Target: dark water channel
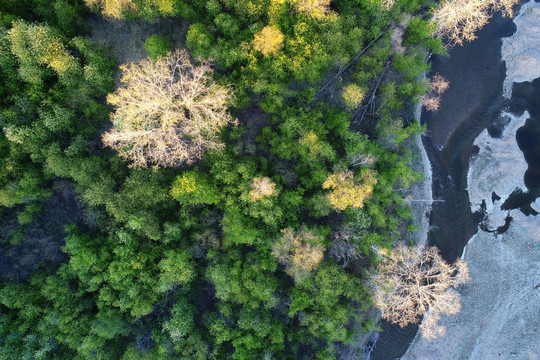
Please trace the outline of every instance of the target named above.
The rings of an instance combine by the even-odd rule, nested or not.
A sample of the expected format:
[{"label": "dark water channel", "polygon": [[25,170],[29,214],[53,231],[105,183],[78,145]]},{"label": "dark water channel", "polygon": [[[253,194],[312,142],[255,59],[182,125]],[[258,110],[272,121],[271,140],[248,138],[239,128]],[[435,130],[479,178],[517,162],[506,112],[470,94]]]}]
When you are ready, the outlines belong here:
[{"label": "dark water channel", "polygon": [[530,82],[514,83],[510,108],[511,112],[518,114],[522,114],[526,109],[529,113],[530,117],[526,122],[524,126],[518,129],[516,137],[519,146],[523,153],[528,165],[528,168],[524,177],[524,181],[527,188],[526,192],[517,191],[513,193],[503,205],[503,209],[519,209],[527,215],[534,214],[538,214],[538,212],[532,209],[530,204],[540,197],[540,94],[540,77]]},{"label": "dark water channel", "polygon": [[[512,35],[515,30],[515,24],[510,19],[497,15],[478,34],[478,39],[461,47],[456,47],[450,51],[450,57],[433,57],[431,75],[438,73],[450,81],[450,88],[442,97],[440,110],[435,113],[422,112],[422,123],[427,124],[427,131],[423,141],[433,169],[433,198],[445,201],[434,203],[430,220],[431,230],[428,237],[429,244],[437,246],[446,260],[452,262],[461,256],[463,249],[467,242],[477,231],[482,215],[471,213],[466,185],[469,160],[475,150],[473,143],[477,136],[486,128],[495,133],[498,127],[497,122],[499,111],[510,104],[502,98],[502,87],[506,69],[501,59],[501,38]],[[399,358],[404,354],[419,328],[415,325],[404,328],[383,321],[380,337],[371,355],[371,360],[383,360]]]}]

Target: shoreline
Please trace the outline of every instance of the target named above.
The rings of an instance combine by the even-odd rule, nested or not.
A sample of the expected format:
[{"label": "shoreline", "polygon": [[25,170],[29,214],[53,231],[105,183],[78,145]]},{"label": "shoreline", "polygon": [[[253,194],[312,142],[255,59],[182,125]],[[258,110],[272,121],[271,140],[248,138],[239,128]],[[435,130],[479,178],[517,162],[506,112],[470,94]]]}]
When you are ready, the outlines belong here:
[{"label": "shoreline", "polygon": [[[415,139],[415,144],[417,149],[416,154],[420,155],[420,163],[424,171],[418,171],[423,173],[423,178],[416,183],[411,192],[413,199],[426,200],[419,202],[415,205],[423,210],[420,215],[422,217],[418,220],[418,215],[414,217],[415,223],[420,225],[419,229],[413,233],[413,237],[417,246],[425,247],[427,244],[428,235],[430,227],[430,216],[433,203],[433,194],[432,190],[433,184],[433,174],[432,165],[430,161],[425,147],[422,141],[423,134],[418,134]],[[423,101],[420,101],[415,110],[415,117],[420,123],[423,105]],[[411,203],[411,212],[414,205]],[[426,75],[424,72],[424,79]]]},{"label": "shoreline", "polygon": [[[433,172],[432,165],[422,140],[422,138],[426,134],[418,134],[412,139],[408,145],[413,154],[418,155],[413,160],[411,167],[423,175],[422,179],[415,181],[406,194],[414,200],[421,200],[419,201],[412,201],[409,205],[414,224],[418,225],[418,229],[410,233],[410,238],[416,246],[426,247],[430,227],[430,218],[433,202],[432,190],[433,184],[432,177]],[[367,360],[371,359],[372,350],[379,340],[381,333],[380,331],[376,331],[368,337],[369,349],[364,346],[364,353]],[[416,106],[414,110],[414,118],[421,122],[421,117],[423,106],[422,100]],[[411,324],[405,332],[411,331],[411,327],[418,327],[418,324]],[[388,322],[382,326],[398,326],[388,324]],[[425,72],[421,77],[426,78],[427,74]],[[399,336],[404,336],[401,332]]]},{"label": "shoreline", "polygon": [[[530,116],[526,110],[521,116],[502,112],[501,117],[509,119],[500,138],[492,138],[485,129],[473,142],[479,149],[478,154],[472,157],[467,175],[467,188],[471,209],[475,211],[484,208],[485,216],[480,229],[468,241],[460,257],[468,262],[471,273],[471,281],[458,289],[462,296],[462,311],[455,316],[443,317],[441,324],[447,327],[447,336],[429,342],[417,335],[402,359],[426,360],[433,358],[444,359],[467,358],[472,359],[505,358],[540,359],[540,343],[536,340],[540,334],[540,328],[536,321],[540,316],[540,292],[533,286],[539,281],[540,265],[537,260],[540,249],[540,225],[534,215],[525,216],[519,209],[507,211],[500,207],[516,188],[526,189],[523,179],[527,164],[516,140],[516,132]],[[504,82],[504,97],[509,99],[513,82],[530,81],[540,76],[540,46],[540,24],[540,4],[532,0],[523,6],[514,21],[518,29],[513,36],[502,40],[502,61],[506,62],[507,72]],[[507,218],[511,218],[509,229],[500,230]]]}]

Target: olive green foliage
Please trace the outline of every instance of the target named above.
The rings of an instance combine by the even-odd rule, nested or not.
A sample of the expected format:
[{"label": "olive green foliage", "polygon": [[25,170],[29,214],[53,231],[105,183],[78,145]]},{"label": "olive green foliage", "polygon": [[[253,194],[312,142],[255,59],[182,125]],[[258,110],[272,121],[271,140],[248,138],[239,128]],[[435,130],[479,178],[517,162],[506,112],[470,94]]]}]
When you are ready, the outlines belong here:
[{"label": "olive green foliage", "polygon": [[[315,96],[323,81],[345,65],[402,12],[418,12],[424,1],[402,0],[386,11],[377,0],[349,0],[330,2],[245,0],[134,0],[129,16],[149,20],[176,15],[171,21],[190,21],[185,43],[193,58],[214,58],[216,82],[233,84],[237,99],[229,111],[240,119],[238,127],[230,127],[221,135],[225,147],[219,152],[207,151],[198,163],[172,169],[131,169],[116,154],[101,146],[99,134],[109,130],[109,112],[104,97],[113,91],[115,66],[108,54],[83,36],[86,9],[80,0],[4,0],[0,4],[0,214],[8,219],[0,241],[8,250],[33,245],[27,234],[49,234],[34,230],[48,221],[42,218],[49,199],[60,199],[59,209],[64,205],[55,184],[60,181],[69,184],[81,218],[53,230],[62,234],[61,258],[57,265],[35,262],[31,277],[14,279],[3,273],[0,285],[0,359],[306,359],[336,359],[359,331],[374,326],[366,311],[372,306],[363,273],[369,262],[343,262],[350,253],[339,253],[338,243],[371,260],[373,246],[388,246],[410,225],[408,209],[397,188],[406,188],[420,176],[410,168],[412,156],[402,144],[423,128],[410,117],[410,110],[429,85],[417,78],[426,69],[424,48],[436,51],[423,19],[411,20],[407,34],[408,46],[404,54],[394,54],[385,34],[351,68],[349,105],[341,103],[341,88]],[[350,179],[363,179],[369,174],[369,196],[363,196],[360,206],[334,206],[339,199],[327,196],[333,189],[323,189],[328,177],[341,171]],[[149,56],[158,57],[170,50],[169,34],[148,36],[145,46]],[[284,36],[268,50],[255,39],[270,27]],[[354,121],[365,102],[375,100],[362,121]]]},{"label": "olive green foliage", "polygon": [[165,56],[171,49],[171,42],[170,38],[169,38],[154,34],[146,38],[145,44],[145,48],[150,58],[156,59],[161,56]]}]

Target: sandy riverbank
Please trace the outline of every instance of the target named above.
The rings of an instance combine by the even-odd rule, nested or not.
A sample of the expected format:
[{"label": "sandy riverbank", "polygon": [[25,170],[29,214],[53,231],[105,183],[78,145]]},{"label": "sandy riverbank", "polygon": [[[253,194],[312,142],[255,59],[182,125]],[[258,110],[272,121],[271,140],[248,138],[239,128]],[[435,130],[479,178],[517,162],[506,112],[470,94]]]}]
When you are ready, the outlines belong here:
[{"label": "sandy riverbank", "polygon": [[[419,228],[411,234],[415,243],[419,246],[426,246],[429,229],[429,217],[431,212],[433,200],[432,193],[432,171],[431,164],[426,151],[422,142],[422,135],[417,135],[412,144],[412,152],[418,155],[412,164],[413,169],[424,175],[422,179],[414,183],[411,187],[411,211],[413,216],[414,222]],[[422,109],[421,103],[416,106],[415,118],[420,120]]]},{"label": "sandy riverbank", "polygon": [[[515,134],[528,118],[528,112],[521,116],[505,115],[510,119],[500,139],[492,139],[485,130],[475,141],[480,153],[472,158],[468,178],[468,186],[471,208],[476,211],[484,200],[486,209],[485,231],[481,230],[470,240],[463,254],[464,259],[468,262],[471,274],[471,281],[459,290],[462,300],[462,310],[457,316],[442,318],[442,323],[447,329],[446,337],[430,341],[417,337],[403,358],[412,360],[445,359],[540,359],[540,289],[536,287],[540,280],[540,216],[526,216],[518,210],[504,211],[499,207],[515,188],[525,189],[523,178],[527,165],[517,145]],[[515,20],[517,31],[513,36],[503,40],[502,54],[508,69],[504,87],[504,96],[510,97],[512,82],[532,80],[540,75],[540,29],[540,4],[532,1],[522,7],[520,13]],[[502,234],[491,232],[501,226],[508,215],[513,218],[507,231]],[[500,198],[492,197],[492,191]]]}]

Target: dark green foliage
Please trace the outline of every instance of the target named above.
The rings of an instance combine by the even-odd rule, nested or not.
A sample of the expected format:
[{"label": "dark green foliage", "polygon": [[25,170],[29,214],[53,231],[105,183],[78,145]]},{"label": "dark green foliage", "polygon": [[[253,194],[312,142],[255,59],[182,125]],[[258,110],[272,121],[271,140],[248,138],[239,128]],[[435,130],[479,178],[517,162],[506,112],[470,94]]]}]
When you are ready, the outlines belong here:
[{"label": "dark green foliage", "polygon": [[397,54],[394,59],[393,64],[394,68],[402,73],[406,80],[410,81],[414,79],[429,68],[429,65],[425,63],[424,58],[422,54],[417,52],[409,55]]},{"label": "dark green foliage", "polygon": [[421,17],[413,17],[409,22],[407,30],[405,36],[405,43],[409,45],[412,44],[419,44],[424,46],[428,49],[435,54],[439,55],[443,55],[447,54],[447,53],[441,40],[432,36],[434,29],[434,25],[431,21],[422,19]]}]

